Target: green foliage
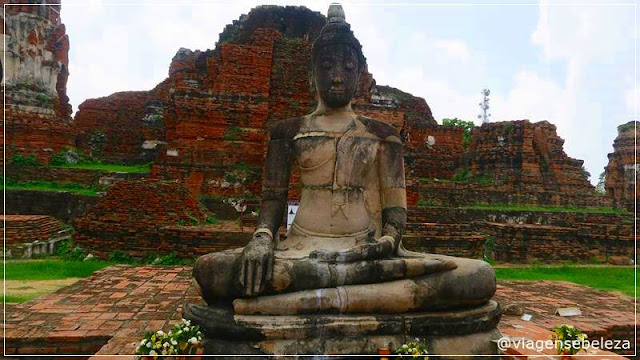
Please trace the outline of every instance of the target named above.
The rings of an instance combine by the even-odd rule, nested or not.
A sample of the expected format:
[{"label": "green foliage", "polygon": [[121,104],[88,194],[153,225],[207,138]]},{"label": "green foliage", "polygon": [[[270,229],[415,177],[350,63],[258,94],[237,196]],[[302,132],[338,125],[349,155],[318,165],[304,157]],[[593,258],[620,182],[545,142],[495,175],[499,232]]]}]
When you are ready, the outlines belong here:
[{"label": "green foliage", "polygon": [[120,264],[132,264],[136,261],[131,256],[127,254],[120,250],[115,250],[109,254],[109,261]]},{"label": "green foliage", "polygon": [[224,178],[227,182],[232,183],[242,183],[240,184],[250,183],[257,180],[259,178],[261,171],[260,167],[248,165],[243,162],[239,162],[239,163],[232,165],[230,170],[225,173]]},{"label": "green foliage", "polygon": [[437,206],[437,204],[435,202],[431,201],[426,201],[423,199],[419,199],[418,204],[419,207],[426,207],[433,206]]},{"label": "green foliage", "polygon": [[112,264],[109,262],[94,260],[87,261],[49,259],[45,260],[6,260],[6,270],[5,275],[7,280],[49,280],[69,278],[79,278],[88,277],[96,271]]},{"label": "green foliage", "polygon": [[73,242],[70,240],[64,240],[57,243],[54,251],[54,255],[59,257],[62,259],[72,261],[81,261],[85,259],[88,253],[82,248],[78,246],[74,246]]},{"label": "green foliage", "polygon": [[242,129],[235,127],[229,127],[225,132],[223,136],[223,140],[234,140],[241,136],[244,132]]},{"label": "green foliage", "polygon": [[[399,355],[410,355],[414,358],[419,358],[423,360],[429,360],[427,346],[416,337],[415,341],[410,341],[397,348],[394,352],[394,354]],[[399,356],[396,358],[401,359],[403,356]]]},{"label": "green foliage", "polygon": [[595,189],[598,194],[602,195],[606,195],[605,182],[606,184],[606,172],[602,172],[599,176],[599,179]]},{"label": "green foliage", "polygon": [[45,191],[70,192],[81,195],[94,196],[102,189],[96,186],[89,186],[73,183],[60,184],[53,182],[41,180],[34,180],[23,182],[17,182],[7,177],[5,190],[22,190]]},{"label": "green foliage", "polygon": [[513,123],[509,121],[504,123],[503,124],[500,130],[501,135],[506,136],[513,134],[514,130]]},{"label": "green foliage", "polygon": [[633,121],[627,123],[619,125],[617,128],[618,132],[621,133],[625,132],[632,129],[635,129],[635,122]]},{"label": "green foliage", "polygon": [[[189,320],[182,319],[181,323],[175,325],[173,329],[166,333],[161,330],[146,333],[144,338],[136,349],[136,355],[147,355],[152,356],[156,359],[171,359],[175,355],[194,355],[200,347],[203,335],[199,330],[199,326],[192,326]],[[158,356],[161,355],[171,355],[169,356]]]},{"label": "green foliage", "polygon": [[164,256],[156,258],[153,262],[154,265],[182,265],[187,264],[185,260],[180,258],[177,253],[173,252]]},{"label": "green foliage", "polygon": [[36,159],[35,154],[31,154],[27,156],[22,155],[18,154],[14,154],[9,158],[9,163],[16,166],[39,166],[43,165]]},{"label": "green foliage", "polygon": [[581,168],[581,176],[585,179],[589,180],[591,176],[590,172],[587,171],[584,165],[582,165]]},{"label": "green foliage", "polygon": [[36,95],[36,99],[39,105],[41,106],[52,105],[52,102],[50,98],[46,95],[42,93],[40,93]]},{"label": "green foliage", "polygon": [[456,118],[450,119],[451,118],[446,118],[442,120],[442,125],[444,126],[457,127],[463,129],[463,141],[462,139],[463,148],[466,149],[469,142],[472,129],[475,127],[474,123],[471,121],[467,121]]},{"label": "green foliage", "polygon": [[544,157],[540,157],[540,168],[541,172],[546,173],[549,171],[549,165]]},{"label": "green foliage", "polygon": [[591,287],[602,290],[613,291],[618,291],[630,296],[634,296],[634,267],[608,266],[563,265],[544,266],[540,265],[527,267],[495,267],[496,277],[500,280],[513,280],[536,281],[540,280],[563,281],[567,281]]},{"label": "green foliage", "polygon": [[490,236],[489,235],[483,245],[483,259],[490,264],[493,264],[494,262],[495,239]]},{"label": "green foliage", "polygon": [[[467,168],[460,168],[455,172],[450,180],[454,182],[473,183],[484,185],[488,185],[493,183],[493,178],[489,176],[485,175],[478,175],[474,176]],[[447,181],[445,180],[439,180],[442,181]]]},{"label": "green foliage", "polygon": [[64,153],[65,152],[57,152],[59,153],[55,153],[50,157],[49,161],[49,165],[53,167],[66,165],[67,163]]},{"label": "green foliage", "polygon": [[469,206],[463,206],[460,208],[485,210],[502,211],[538,212],[567,212],[590,213],[615,214],[624,214],[628,212],[625,209],[601,207],[586,207],[564,206],[541,206],[521,204],[494,204],[490,205],[484,204],[477,204]]},{"label": "green foliage", "polygon": [[583,349],[583,342],[587,337],[587,335],[583,333],[572,325],[563,324],[554,328],[553,340],[555,340],[558,354],[567,355],[574,355]]},{"label": "green foliage", "polygon": [[103,163],[99,160],[87,157],[80,152],[79,153],[78,163],[68,163],[65,154],[70,150],[64,150],[54,154],[50,157],[49,166],[57,168],[83,169],[88,170],[95,170],[109,172],[141,173],[149,173],[151,168],[152,163],[129,165],[109,164]]},{"label": "green foliage", "polygon": [[205,220],[205,223],[211,225],[216,224],[218,222],[216,217],[214,216],[216,215],[211,215],[213,216],[207,216]]},{"label": "green foliage", "polygon": [[471,175],[468,169],[464,168],[460,169],[458,169],[453,175],[451,179],[452,181],[461,182],[469,182],[471,178]]}]

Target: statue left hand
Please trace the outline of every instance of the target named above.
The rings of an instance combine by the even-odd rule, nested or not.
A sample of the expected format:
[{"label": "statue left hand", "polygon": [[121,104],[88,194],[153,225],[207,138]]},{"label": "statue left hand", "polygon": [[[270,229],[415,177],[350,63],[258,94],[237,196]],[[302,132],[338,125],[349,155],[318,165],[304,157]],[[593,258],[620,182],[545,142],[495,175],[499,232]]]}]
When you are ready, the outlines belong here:
[{"label": "statue left hand", "polygon": [[386,235],[379,238],[376,242],[359,245],[351,248],[339,251],[335,251],[317,250],[310,253],[308,258],[316,259],[321,262],[334,262],[343,263],[375,259],[387,257],[392,254],[395,247],[395,239],[391,236]]}]

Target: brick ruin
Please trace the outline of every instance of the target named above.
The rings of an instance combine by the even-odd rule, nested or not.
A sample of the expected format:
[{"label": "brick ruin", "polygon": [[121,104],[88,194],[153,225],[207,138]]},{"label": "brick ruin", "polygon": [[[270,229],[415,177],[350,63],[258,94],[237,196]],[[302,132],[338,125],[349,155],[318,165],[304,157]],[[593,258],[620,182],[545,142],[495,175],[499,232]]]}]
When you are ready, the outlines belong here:
[{"label": "brick ruin", "polygon": [[175,252],[185,256],[201,255],[224,245],[234,247],[243,246],[245,237],[241,235],[236,237],[230,236],[231,240],[218,242],[215,229],[202,229],[197,225],[204,225],[213,215],[200,204],[182,184],[170,181],[136,180],[138,181],[120,181],[113,186],[104,198],[82,216],[74,219],[72,223],[76,231],[73,238],[75,244],[90,250],[96,256],[105,258],[115,251],[120,251],[135,257],[143,257],[151,253],[164,254]]},{"label": "brick ruin", "polygon": [[[265,148],[265,128],[274,121],[306,114],[314,108],[316,103],[309,80],[309,61],[311,44],[326,21],[324,16],[303,7],[260,6],[225,28],[215,49],[204,51],[180,49],[172,60],[167,79],[149,92],[118,93],[105,98],[87,100],[80,107],[76,117],[79,147],[107,161],[140,162],[150,158],[145,149],[159,149],[152,173],[155,178],[183,180],[194,193],[222,196],[258,197],[260,193],[260,180]],[[361,79],[354,106],[358,112],[383,120],[407,131],[437,125],[426,101],[390,87],[376,85],[371,74],[365,71]],[[123,124],[127,124],[127,134],[121,131]]]},{"label": "brick ruin", "polygon": [[618,127],[618,135],[613,144],[614,152],[608,155],[609,162],[605,170],[606,177],[605,186],[605,190],[617,206],[625,207],[631,211],[634,211],[635,203],[637,198],[638,192],[637,182],[638,178],[638,165],[636,161],[640,156],[640,152],[635,148],[637,126],[640,126],[640,122],[636,121],[631,121]]},{"label": "brick ruin", "polygon": [[1,220],[0,229],[4,234],[4,247],[2,252],[7,258],[18,257],[30,258],[34,255],[41,254],[49,254],[55,251],[56,245],[59,241],[69,239],[70,232],[66,230],[63,223],[53,217],[44,215],[3,215]]},{"label": "brick ruin", "polygon": [[[556,126],[546,121],[532,123],[527,120],[519,120],[484,124],[472,130],[467,150],[462,150],[462,146],[456,148],[447,143],[443,144],[449,160],[441,162],[450,173],[461,175],[462,181],[453,182],[437,181],[448,178],[435,176],[420,183],[420,192],[423,202],[428,205],[443,205],[454,206],[484,204],[517,204],[606,207],[611,206],[611,200],[596,193],[595,188],[588,180],[588,175],[583,167],[583,161],[571,158],[563,150],[564,140],[557,135]],[[435,135],[431,145],[426,141],[428,148],[435,149],[440,145]]]},{"label": "brick ruin", "polygon": [[[245,243],[251,233],[228,233],[219,229],[177,224],[184,208],[199,214],[191,205],[196,197],[219,215],[223,199],[242,198],[258,204],[267,126],[281,119],[306,114],[315,107],[315,97],[309,79],[310,46],[326,20],[324,16],[303,7],[259,6],[224,28],[213,51],[179,49],[171,63],[167,78],[150,91],[121,92],[83,102],[72,121],[66,93],[68,40],[59,16],[60,5],[48,6],[13,6],[7,27],[13,53],[24,56],[7,55],[7,105],[8,156],[33,153],[45,164],[51,154],[70,147],[107,163],[126,164],[153,163],[150,180],[132,181],[132,177],[107,174],[99,171],[42,167],[8,167],[7,175],[23,181],[42,179],[58,183],[101,184],[106,177],[118,182],[105,198],[89,200],[66,194],[45,197],[61,204],[61,210],[41,205],[33,191],[10,191],[6,200],[17,213],[49,212],[66,221],[74,218],[78,241],[104,257],[117,248],[139,257],[146,252],[171,251],[192,255]],[[411,249],[481,258],[488,238],[496,241],[496,258],[518,261],[555,259],[554,253],[564,240],[583,241],[585,254],[605,257],[629,253],[629,235],[632,230],[621,216],[605,226],[611,219],[606,216],[579,224],[555,224],[556,214],[543,214],[545,220],[519,221],[510,216],[489,217],[490,211],[479,210],[470,218],[447,219],[452,208],[486,204],[515,204],[608,207],[628,203],[630,189],[624,174],[633,165],[628,132],[621,132],[608,166],[607,190],[611,196],[598,196],[583,171],[582,161],[568,157],[554,125],[544,121],[535,123],[525,120],[484,124],[473,129],[468,146],[463,146],[463,129],[437,125],[425,100],[397,89],[377,84],[365,67],[354,102],[355,111],[395,125],[404,137],[409,211],[406,242]],[[514,238],[522,238],[528,251],[517,256],[500,251],[516,245]],[[164,205],[178,209],[169,215],[159,207],[162,195],[173,199]],[[162,189],[176,183],[177,198]],[[291,197],[296,198],[296,175],[294,170]],[[545,225],[569,229],[547,233]],[[135,206],[130,209],[119,202]]]},{"label": "brick ruin", "polygon": [[8,161],[15,155],[34,155],[41,162],[47,162],[51,154],[74,145],[75,128],[71,123],[71,108],[66,92],[66,85],[69,74],[68,65],[69,38],[61,21],[59,0],[45,0],[39,5],[9,5],[25,3],[17,0],[2,0],[2,5],[6,5],[6,19],[2,14],[2,19],[6,50],[2,55],[6,62],[4,66],[4,80],[6,87],[6,118],[4,119],[7,133],[6,145]]}]

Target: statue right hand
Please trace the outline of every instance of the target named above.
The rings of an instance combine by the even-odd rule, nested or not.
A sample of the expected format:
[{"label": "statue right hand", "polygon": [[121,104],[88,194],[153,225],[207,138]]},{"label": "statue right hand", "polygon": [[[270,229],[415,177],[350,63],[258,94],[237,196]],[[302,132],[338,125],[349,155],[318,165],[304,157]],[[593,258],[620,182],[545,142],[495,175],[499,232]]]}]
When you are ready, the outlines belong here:
[{"label": "statue right hand", "polygon": [[243,294],[249,296],[253,296],[258,294],[263,291],[266,284],[271,279],[274,259],[273,252],[273,240],[267,233],[257,233],[249,243],[245,247],[240,258],[241,264],[239,279],[242,289]]}]

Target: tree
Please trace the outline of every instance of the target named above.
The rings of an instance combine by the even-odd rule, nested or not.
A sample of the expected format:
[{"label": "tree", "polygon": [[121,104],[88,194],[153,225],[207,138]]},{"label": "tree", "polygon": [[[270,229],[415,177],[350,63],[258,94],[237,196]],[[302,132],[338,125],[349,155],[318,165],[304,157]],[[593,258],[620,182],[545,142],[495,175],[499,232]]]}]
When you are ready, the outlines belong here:
[{"label": "tree", "polygon": [[467,121],[456,118],[451,119],[446,117],[442,122],[442,126],[457,127],[463,129],[463,139],[462,143],[464,148],[466,149],[470,138],[471,131],[475,126],[472,121]]},{"label": "tree", "polygon": [[606,180],[606,172],[602,172],[599,176],[599,178],[598,182],[596,186],[596,192],[597,192],[604,195],[605,194],[606,194],[605,184]]}]

